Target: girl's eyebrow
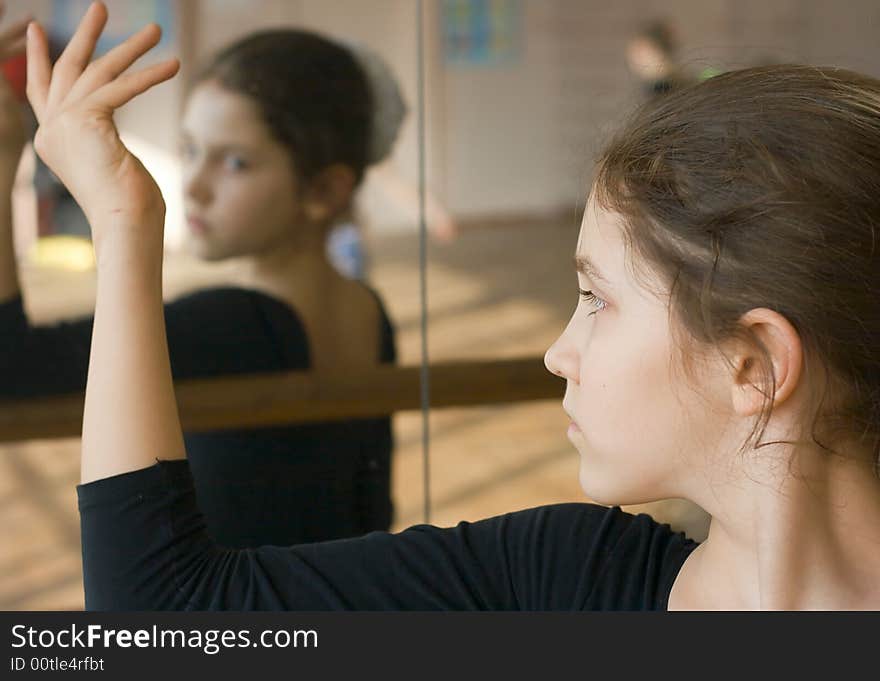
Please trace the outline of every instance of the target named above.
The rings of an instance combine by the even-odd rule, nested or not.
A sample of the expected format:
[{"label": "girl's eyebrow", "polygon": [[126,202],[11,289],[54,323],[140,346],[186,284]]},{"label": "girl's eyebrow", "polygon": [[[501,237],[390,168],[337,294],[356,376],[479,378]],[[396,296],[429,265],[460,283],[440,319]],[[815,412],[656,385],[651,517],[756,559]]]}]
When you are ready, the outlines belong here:
[{"label": "girl's eyebrow", "polygon": [[[212,145],[212,148],[217,151],[224,152],[232,151],[245,152],[251,152],[253,148],[253,144],[244,143],[232,140],[234,141],[225,141]],[[192,133],[188,130],[181,127],[178,133],[178,138],[182,141],[191,141],[193,137]]]},{"label": "girl's eyebrow", "polygon": [[579,255],[575,255],[574,258],[575,267],[576,271],[584,275],[597,280],[609,286],[612,286],[611,282],[606,278],[591,260],[587,256]]},{"label": "girl's eyebrow", "polygon": [[[222,143],[217,145],[211,146],[208,148],[215,153],[227,153],[231,152],[238,153],[250,154],[252,151],[251,147],[236,143]],[[185,143],[192,141],[192,136],[186,132],[182,132],[179,136],[180,142]]]}]

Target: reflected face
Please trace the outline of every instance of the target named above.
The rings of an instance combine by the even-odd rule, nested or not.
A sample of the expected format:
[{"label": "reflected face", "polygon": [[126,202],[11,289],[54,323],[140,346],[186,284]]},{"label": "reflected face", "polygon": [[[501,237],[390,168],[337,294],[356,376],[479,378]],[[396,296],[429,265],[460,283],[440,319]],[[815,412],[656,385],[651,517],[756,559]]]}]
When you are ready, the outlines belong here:
[{"label": "reflected face", "polygon": [[655,43],[642,37],[631,40],[627,47],[626,54],[629,68],[640,80],[649,81],[659,80],[668,76],[671,66],[669,59]]},{"label": "reflected face", "polygon": [[291,239],[303,219],[298,183],[287,148],[276,141],[263,121],[256,104],[246,96],[229,91],[214,81],[206,81],[196,86],[188,100],[182,124],[181,143],[185,208],[190,238],[189,245],[196,256],[209,260],[219,260],[227,257],[263,254]]},{"label": "reflected face", "polygon": [[567,384],[563,407],[571,419],[568,435],[580,455],[580,483],[589,498],[604,504],[633,504],[686,495],[687,486],[705,460],[704,451],[718,444],[719,423],[706,401],[714,399],[701,387],[700,396],[688,388],[681,373],[673,368],[673,342],[665,297],[643,287],[627,268],[619,216],[597,206],[591,198],[585,211],[576,252],[577,276],[580,298],[571,320],[561,336],[546,353],[545,362],[550,371],[566,379]]}]

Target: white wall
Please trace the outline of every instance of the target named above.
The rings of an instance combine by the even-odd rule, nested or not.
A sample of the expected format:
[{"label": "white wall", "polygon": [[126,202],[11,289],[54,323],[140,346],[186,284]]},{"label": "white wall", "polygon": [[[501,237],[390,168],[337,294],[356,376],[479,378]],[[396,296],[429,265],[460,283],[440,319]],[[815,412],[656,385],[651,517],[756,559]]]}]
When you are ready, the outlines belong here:
[{"label": "white wall", "polygon": [[441,71],[445,119],[442,169],[450,208],[461,216],[479,217],[565,209],[583,198],[590,173],[591,161],[614,122],[638,99],[624,62],[624,43],[642,20],[662,16],[676,23],[683,49],[682,58],[694,71],[708,65],[732,68],[748,66],[760,60],[801,61],[845,66],[880,76],[880,4],[873,0],[853,0],[844,4],[830,0],[628,0],[624,2],[593,0],[524,0],[525,53],[520,67],[478,67],[467,71],[447,69]]}]

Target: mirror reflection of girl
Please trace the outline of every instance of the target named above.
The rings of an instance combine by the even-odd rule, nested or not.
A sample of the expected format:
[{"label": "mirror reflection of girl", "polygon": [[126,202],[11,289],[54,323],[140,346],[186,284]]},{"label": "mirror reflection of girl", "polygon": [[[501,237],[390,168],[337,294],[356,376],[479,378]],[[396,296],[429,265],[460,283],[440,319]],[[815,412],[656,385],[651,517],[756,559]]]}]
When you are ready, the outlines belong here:
[{"label": "mirror reflection of girl", "polygon": [[[795,65],[729,72],[646,105],[622,129],[601,155],[575,253],[579,302],[566,329],[547,353],[547,367],[568,382],[563,407],[571,417],[568,435],[580,455],[580,481],[588,496],[608,505],[566,504],[526,510],[452,528],[418,526],[397,534],[379,532],[337,542],[239,552],[218,547],[207,534],[196,502],[174,400],[163,326],[161,283],[162,202],[154,181],[120,143],[112,122],[113,109],[175,73],[175,61],[128,74],[126,68],[157,39],[149,27],[83,72],[103,14],[93,8],[51,75],[40,29],[29,30],[30,96],[41,123],[36,148],[87,209],[99,255],[98,302],[83,429],[82,484],[79,491],[87,607],[102,609],[675,609],[880,609],[880,377],[876,348],[880,279],[875,238],[880,210],[880,81],[847,71]],[[713,516],[707,539],[699,545],[645,515],[630,515],[613,506],[675,497],[690,498]]]},{"label": "mirror reflection of girl", "polygon": [[[241,264],[238,277],[227,286],[204,290],[172,301],[164,309],[173,374],[179,380],[224,375],[310,369],[322,374],[358,371],[395,358],[393,330],[379,297],[368,287],[338,274],[325,255],[326,232],[348,209],[367,166],[387,154],[395,133],[383,130],[385,142],[379,149],[373,143],[375,103],[368,80],[354,53],[316,34],[292,29],[254,34],[226,48],[200,73],[188,97],[181,127],[185,205],[194,253],[209,262],[236,257]],[[186,441],[201,503],[216,541],[232,547],[298,543],[351,536],[391,526],[390,464],[392,441],[390,417],[292,426],[186,434]],[[49,327],[30,326],[25,318],[13,262],[4,268],[5,285],[0,300],[0,362],[3,398],[21,398],[80,390],[85,386],[93,322],[91,318]],[[81,156],[79,174],[89,175],[91,159]],[[4,234],[3,247],[12,254],[11,229]],[[106,11],[98,6],[89,14],[95,22]],[[150,402],[143,402],[142,417],[149,422]]]}]

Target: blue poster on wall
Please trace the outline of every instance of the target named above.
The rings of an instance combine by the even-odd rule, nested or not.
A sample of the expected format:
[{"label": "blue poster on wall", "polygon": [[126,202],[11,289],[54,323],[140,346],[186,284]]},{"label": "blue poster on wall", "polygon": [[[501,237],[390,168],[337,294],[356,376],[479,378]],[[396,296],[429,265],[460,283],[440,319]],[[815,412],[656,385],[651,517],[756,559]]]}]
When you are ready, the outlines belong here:
[{"label": "blue poster on wall", "polygon": [[[173,49],[174,37],[174,9],[172,5],[173,0],[104,0],[108,10],[108,21],[97,47],[97,54],[104,53],[113,46],[121,42],[150,22],[158,24],[162,30],[162,38],[158,46],[150,53],[155,55],[169,49]],[[65,45],[73,32],[93,0],[53,0],[51,18],[47,26],[52,40]]]},{"label": "blue poster on wall", "polygon": [[503,65],[516,62],[520,59],[522,48],[522,0],[442,0],[442,19],[444,58],[447,65],[460,66],[482,66]]}]

